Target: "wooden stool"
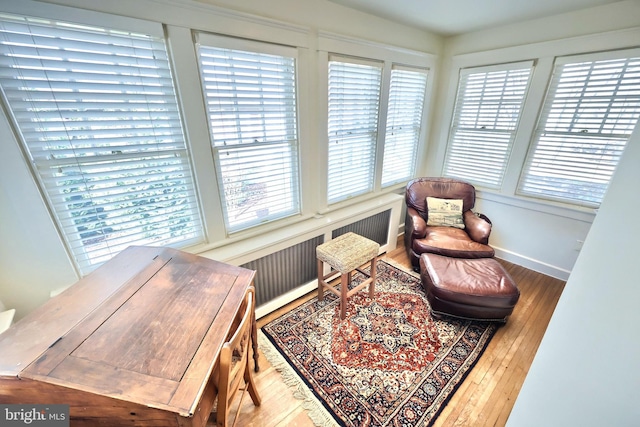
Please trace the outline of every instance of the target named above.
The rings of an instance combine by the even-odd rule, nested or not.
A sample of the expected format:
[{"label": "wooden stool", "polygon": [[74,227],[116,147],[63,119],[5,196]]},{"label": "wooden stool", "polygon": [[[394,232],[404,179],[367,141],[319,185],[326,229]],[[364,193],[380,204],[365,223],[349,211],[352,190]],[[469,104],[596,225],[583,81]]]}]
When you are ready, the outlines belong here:
[{"label": "wooden stool", "polygon": [[[369,297],[374,298],[377,256],[379,251],[379,244],[352,232],[349,232],[321,245],[316,248],[318,270],[318,300],[323,301],[324,287],[340,297],[341,320],[345,318],[347,298],[369,284]],[[368,278],[353,289],[348,289],[351,282],[351,274],[355,269]],[[341,273],[341,285],[339,291],[327,283],[326,279],[335,274],[336,270]],[[367,262],[371,263],[370,275],[366,273],[359,268]],[[324,274],[324,263],[331,265],[331,270],[328,274]]]}]

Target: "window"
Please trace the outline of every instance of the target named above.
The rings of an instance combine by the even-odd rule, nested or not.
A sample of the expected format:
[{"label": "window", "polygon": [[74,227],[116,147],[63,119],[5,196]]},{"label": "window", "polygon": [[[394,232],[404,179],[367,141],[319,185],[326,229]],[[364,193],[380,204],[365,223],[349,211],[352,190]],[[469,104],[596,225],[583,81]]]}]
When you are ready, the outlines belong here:
[{"label": "window", "polygon": [[123,31],[45,19],[0,15],[0,83],[8,106],[58,225],[81,273],[86,273],[129,245],[170,245],[183,246],[200,242],[204,239],[190,166],[189,154],[185,143],[161,26],[147,23],[151,33]]},{"label": "window", "polygon": [[[390,60],[374,60],[329,54],[328,67],[328,161],[327,202],[331,204],[410,180],[415,174],[419,141],[423,128],[422,120],[426,95],[428,69],[396,64]],[[387,100],[386,109],[381,107],[381,100]]]},{"label": "window", "polygon": [[416,166],[416,157],[422,125],[423,109],[425,98],[427,79],[427,71],[398,66],[394,64],[391,74],[391,78],[384,145],[383,165],[381,183],[383,187],[406,181],[414,177]]},{"label": "window", "polygon": [[591,56],[581,58],[569,57],[557,59],[553,75],[538,125],[519,186],[519,193],[537,197],[593,207],[599,206],[629,138],[637,123],[640,113],[640,51],[636,50],[630,53],[607,54],[596,60]]},{"label": "window", "polygon": [[511,64],[461,70],[455,106],[444,168],[444,175],[462,179],[491,188],[500,188],[511,152],[521,112],[529,84],[533,62]]},{"label": "window", "polygon": [[300,213],[298,173],[298,150],[296,92],[296,49],[264,44],[244,42],[241,48],[233,47],[241,41],[198,33],[197,50],[215,160],[227,231],[234,232],[266,222]]},{"label": "window", "polygon": [[328,127],[328,203],[334,203],[358,195],[367,193],[373,190],[378,128],[378,120],[382,70],[382,62],[363,61],[351,58],[331,56],[329,60]]}]

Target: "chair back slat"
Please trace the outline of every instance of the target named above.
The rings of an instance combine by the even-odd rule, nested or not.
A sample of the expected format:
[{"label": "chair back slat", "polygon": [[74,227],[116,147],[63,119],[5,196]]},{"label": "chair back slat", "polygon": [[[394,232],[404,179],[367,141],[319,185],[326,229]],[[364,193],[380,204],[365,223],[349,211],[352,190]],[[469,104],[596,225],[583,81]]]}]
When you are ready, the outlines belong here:
[{"label": "chair back slat", "polygon": [[256,406],[260,406],[260,399],[251,375],[249,352],[252,342],[252,326],[255,307],[255,289],[251,286],[247,291],[244,304],[240,309],[236,323],[237,327],[230,338],[224,344],[220,354],[218,393],[218,403],[216,421],[218,426],[227,426],[230,406],[239,390],[245,390],[245,383]]}]

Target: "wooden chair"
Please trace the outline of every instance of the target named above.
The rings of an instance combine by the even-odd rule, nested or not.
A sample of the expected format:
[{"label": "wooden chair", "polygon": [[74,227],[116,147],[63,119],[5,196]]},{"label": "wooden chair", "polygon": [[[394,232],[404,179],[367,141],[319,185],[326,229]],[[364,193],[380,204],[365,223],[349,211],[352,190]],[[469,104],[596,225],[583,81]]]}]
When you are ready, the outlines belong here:
[{"label": "wooden chair", "polygon": [[[216,422],[218,426],[227,427],[230,406],[239,390],[243,390],[238,408],[241,408],[244,391],[248,391],[255,405],[260,406],[261,400],[253,380],[250,364],[249,350],[251,346],[252,319],[254,315],[255,297],[255,287],[250,287],[246,293],[244,311],[240,311],[239,323],[232,337],[224,344],[220,354],[219,363],[218,400]],[[237,419],[236,414],[233,425]]]}]

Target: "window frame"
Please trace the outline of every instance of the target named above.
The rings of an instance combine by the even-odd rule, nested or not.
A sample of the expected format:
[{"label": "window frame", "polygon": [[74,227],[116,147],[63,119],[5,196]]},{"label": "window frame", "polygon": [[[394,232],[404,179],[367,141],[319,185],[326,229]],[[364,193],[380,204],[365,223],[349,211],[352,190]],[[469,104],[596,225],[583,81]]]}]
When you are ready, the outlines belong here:
[{"label": "window frame", "polygon": [[[611,169],[607,183],[602,185],[601,196],[597,199],[575,196],[563,197],[558,191],[556,196],[552,191],[543,191],[537,192],[525,189],[529,172],[533,164],[541,139],[545,133],[552,135],[559,133],[545,127],[553,110],[556,95],[560,85],[561,73],[565,66],[578,66],[579,64],[602,63],[635,58],[635,63],[640,63],[640,48],[630,49],[611,50],[603,52],[559,56],[555,57],[552,71],[536,121],[537,125],[531,135],[526,157],[522,167],[515,191],[516,195],[553,203],[560,203],[581,208],[598,208],[622,156],[632,132],[627,133],[626,137],[619,135],[616,139],[625,140],[622,148],[616,149],[618,157],[614,164],[604,165],[605,169]],[[583,113],[573,113],[571,121],[581,120],[578,116],[589,110],[596,111],[588,102],[590,95],[586,95],[579,98],[578,104],[575,108]],[[583,136],[569,130],[558,144],[575,145]],[[586,130],[587,139],[591,139],[594,135],[600,139],[610,141],[614,138],[610,132],[593,132]],[[563,156],[568,161],[578,160],[575,156],[565,157],[568,153],[558,147],[553,151],[548,151],[549,154],[557,153]],[[615,144],[607,142],[597,146],[608,147]],[[582,121],[583,125],[592,130],[593,126]],[[591,173],[596,174],[600,167],[596,167]],[[581,174],[575,171],[574,180]],[[582,89],[583,93],[588,88],[586,84]],[[592,85],[593,90],[594,80],[588,80]],[[608,110],[614,101],[610,100]],[[556,125],[562,125],[559,118]],[[640,64],[634,67],[640,70]],[[640,114],[640,108],[634,114]],[[638,127],[638,118],[634,127]],[[609,111],[604,116],[609,118]],[[588,101],[582,104],[582,100]],[[572,191],[573,195],[578,191]]]},{"label": "window frame", "polygon": [[[413,176],[419,176],[425,168],[425,158],[427,151],[427,135],[430,130],[431,123],[429,119],[433,94],[433,71],[438,63],[436,55],[358,39],[321,31],[319,35],[318,50],[318,113],[321,118],[319,129],[320,158],[324,165],[328,165],[328,137],[327,133],[328,113],[328,64],[330,55],[359,58],[365,61],[383,61],[382,87],[380,99],[379,114],[373,187],[370,192],[332,203],[327,201],[327,180],[318,184],[318,190],[325,199],[318,202],[318,212],[322,214],[390,192],[397,192],[404,188],[409,179],[394,183],[384,187],[381,184],[385,135],[389,97],[390,76],[393,65],[426,70],[428,74],[422,114],[422,124],[419,137],[419,146],[416,153],[417,160]],[[326,174],[326,166],[320,172]]]},{"label": "window frame", "polygon": [[[414,67],[393,63],[391,69],[389,92],[384,142],[384,148],[380,184],[382,188],[386,188],[405,183],[415,176],[418,163],[417,153],[420,147],[420,142],[425,133],[424,114],[428,84],[430,79],[430,69],[421,67]],[[407,116],[395,118],[395,97],[394,88],[397,87],[401,94],[407,84],[420,84],[417,79],[424,80],[424,86],[420,91],[416,91],[409,95],[422,100],[419,104],[407,104],[399,107],[412,119],[412,123],[405,120]],[[389,155],[404,154],[401,159],[408,167],[401,170],[402,174],[395,178],[384,180],[387,173],[393,175],[393,171],[385,170],[385,166],[392,168],[396,162],[389,161]],[[396,138],[390,138],[390,135],[399,130],[404,137],[405,142],[392,142],[391,149],[389,141]],[[399,78],[400,81],[394,79],[394,72],[400,73],[412,73],[413,77],[406,75]],[[414,83],[407,83],[410,79]],[[400,129],[395,129],[396,124]],[[407,142],[408,137],[411,141]]]},{"label": "window frame", "polygon": [[[328,138],[327,173],[327,204],[333,204],[372,192],[374,188],[376,167],[376,152],[380,138],[379,134],[384,63],[380,61],[330,54],[328,68],[329,89],[328,94],[328,122],[327,126]],[[346,101],[361,105],[367,100],[366,110],[357,111],[349,121],[354,124],[360,120],[359,128],[341,126],[351,106],[340,101],[345,98],[351,98]],[[332,64],[342,64],[333,66],[338,74],[351,74],[358,73],[361,77],[336,81],[335,84],[346,88],[343,93],[331,88],[331,81]],[[357,88],[351,86],[357,81],[364,83]],[[336,103],[332,109],[332,96],[336,96]],[[361,152],[370,157],[361,162],[362,156]],[[356,99],[348,92],[357,90]],[[333,149],[335,154],[341,157],[331,159]],[[350,158],[354,151],[358,152],[355,159]],[[351,168],[345,174],[344,164]],[[332,179],[338,179],[337,185],[332,185]],[[364,81],[365,76],[370,76],[372,80]],[[366,100],[362,93],[370,93]],[[343,145],[347,148],[335,148]],[[331,110],[337,110],[334,115]],[[331,118],[335,116],[335,123]]]},{"label": "window frame", "polygon": [[[95,202],[95,191],[88,189],[86,181],[82,186],[87,188],[71,198],[65,198],[55,193],[57,186],[51,187],[56,179],[54,175],[49,176],[47,170],[73,167],[85,172],[97,174],[97,180],[106,177],[105,172],[99,172],[101,159],[108,159],[109,163],[136,160],[141,165],[152,165],[146,160],[140,160],[144,157],[161,159],[155,153],[163,153],[172,154],[164,149],[160,149],[160,140],[146,148],[142,144],[137,152],[133,147],[129,153],[130,144],[122,145],[122,152],[117,145],[106,144],[100,151],[104,151],[113,146],[113,150],[108,154],[90,154],[102,145],[91,145],[87,152],[87,156],[77,156],[69,150],[69,159],[53,155],[41,159],[30,147],[21,131],[21,126],[9,103],[5,102],[7,110],[16,130],[18,143],[22,146],[24,155],[29,161],[32,173],[39,187],[52,218],[72,260],[74,267],[80,276],[88,273],[119,252],[122,245],[137,244],[153,244],[153,240],[149,240],[138,231],[131,236],[136,236],[134,241],[125,236],[130,233],[124,233],[124,243],[109,245],[105,248],[92,249],[93,256],[83,248],[87,245],[95,245],[94,240],[86,236],[90,230],[85,228],[96,224],[102,229],[108,225],[113,236],[96,236],[107,241],[112,238],[120,240],[111,226],[117,226],[109,223],[112,214],[117,216],[112,220],[120,222],[121,214],[103,210],[114,207],[125,194],[115,195],[110,193],[101,197],[101,202]],[[32,19],[34,23],[39,23],[50,28],[55,25],[62,29],[66,28],[86,35],[82,40],[91,40],[97,37],[107,37],[107,34],[119,34],[124,38],[129,33],[133,39],[139,35],[145,35],[153,38],[158,45],[162,44],[162,52],[166,55],[164,69],[168,76],[164,79],[169,82],[169,96],[176,114],[172,119],[180,133],[176,145],[175,156],[183,158],[179,162],[185,181],[179,185],[188,185],[190,213],[195,219],[196,235],[182,241],[164,240],[162,244],[167,244],[174,247],[183,248],[203,243],[206,239],[206,232],[203,226],[202,213],[197,195],[198,190],[196,181],[194,177],[189,146],[182,120],[182,114],[177,97],[178,93],[171,66],[170,53],[162,25],[158,23],[132,18],[108,15],[97,12],[83,11],[75,15],[73,19],[68,19],[69,14],[65,12],[67,8],[51,5],[43,5],[43,9],[34,14],[19,9],[7,11],[7,15],[12,15],[27,19]],[[79,85],[78,96],[90,96],[88,90],[96,87],[78,80],[74,85]],[[120,126],[116,122],[106,127],[103,132],[113,129],[109,138],[118,135]],[[77,210],[81,217],[81,222],[76,221],[71,210]],[[149,121],[155,125],[161,122],[149,114]],[[141,174],[143,168],[137,167],[131,170],[133,174]],[[150,200],[159,199],[160,195],[153,196],[154,192],[149,188]],[[152,138],[156,131],[148,131],[143,138]],[[101,100],[99,89],[93,97]],[[149,151],[152,146],[158,145],[158,149]],[[140,191],[139,184],[130,184]],[[73,150],[79,149],[73,147],[77,143],[69,143]],[[66,134],[71,131],[63,124]],[[148,79],[153,79],[153,73],[149,73]],[[109,98],[107,89],[103,98]],[[132,175],[122,171],[123,176]],[[156,86],[154,81],[148,88]],[[155,160],[160,168],[160,160]],[[122,98],[135,95],[122,95]],[[92,168],[95,172],[90,172],[88,168]],[[86,133],[86,129],[78,131]],[[171,227],[167,223],[164,227]],[[134,93],[128,90],[128,94]],[[93,127],[100,123],[96,122]]]},{"label": "window frame", "polygon": [[[291,208],[286,212],[276,215],[267,212],[263,218],[258,211],[255,219],[234,225],[230,219],[229,204],[225,202],[223,167],[220,154],[225,148],[216,144],[213,138],[213,129],[208,111],[206,114],[206,119],[211,150],[216,171],[217,179],[217,186],[220,196],[220,204],[226,232],[226,236],[247,232],[252,229],[291,217],[300,216],[302,213],[300,141],[299,96],[299,52],[297,48],[283,45],[252,40],[242,39],[198,31],[194,31],[194,48],[198,51],[199,44],[204,44],[213,49],[224,49],[292,58],[294,62],[294,103],[293,110],[289,113],[294,114],[295,140],[281,143],[289,145],[291,155],[289,159],[292,163],[291,177],[293,181],[291,185]],[[198,77],[201,82],[203,100],[206,109],[207,101],[205,84],[202,80],[200,57],[197,53],[196,58],[198,65]],[[235,145],[237,151],[249,149],[249,144],[239,144]],[[266,147],[270,144],[257,143],[255,147],[262,145]],[[264,116],[261,120],[264,122]]]},{"label": "window frame", "polygon": [[[460,68],[454,98],[454,103],[445,152],[441,169],[443,176],[464,180],[481,187],[498,190],[502,187],[504,181],[524,110],[535,67],[535,60],[512,62],[487,66]],[[509,73],[521,73],[528,69],[527,81],[521,89],[523,93],[519,101],[520,106],[517,119],[513,121],[499,117],[504,114],[503,101],[509,101],[509,97],[504,91],[509,84],[506,80],[502,88],[503,92],[496,106],[495,101],[498,97],[491,87],[497,85],[491,81],[502,73],[506,73],[508,78]],[[457,173],[448,168],[452,164],[459,163],[465,156],[472,156],[468,150],[478,151],[479,161],[470,164],[467,173]],[[482,97],[478,102],[477,108],[473,106],[478,96],[477,92],[467,96],[466,89],[468,88],[470,76],[480,76],[485,82],[482,87]],[[459,124],[469,111],[477,113],[475,119],[476,127],[464,128]],[[492,134],[501,134],[509,136],[499,145],[487,143],[484,147],[485,138],[491,138]],[[492,171],[494,164],[487,164],[491,158],[498,158],[501,168]],[[469,175],[483,171],[485,175],[484,179],[474,179]],[[496,114],[490,117],[482,116],[494,108]],[[461,141],[468,138],[460,134],[469,133],[468,142]],[[487,130],[488,122],[493,122],[494,126]],[[474,147],[466,147],[467,143],[473,143]],[[489,91],[485,98],[484,94],[488,86]],[[477,147],[478,142],[483,145]]]}]

